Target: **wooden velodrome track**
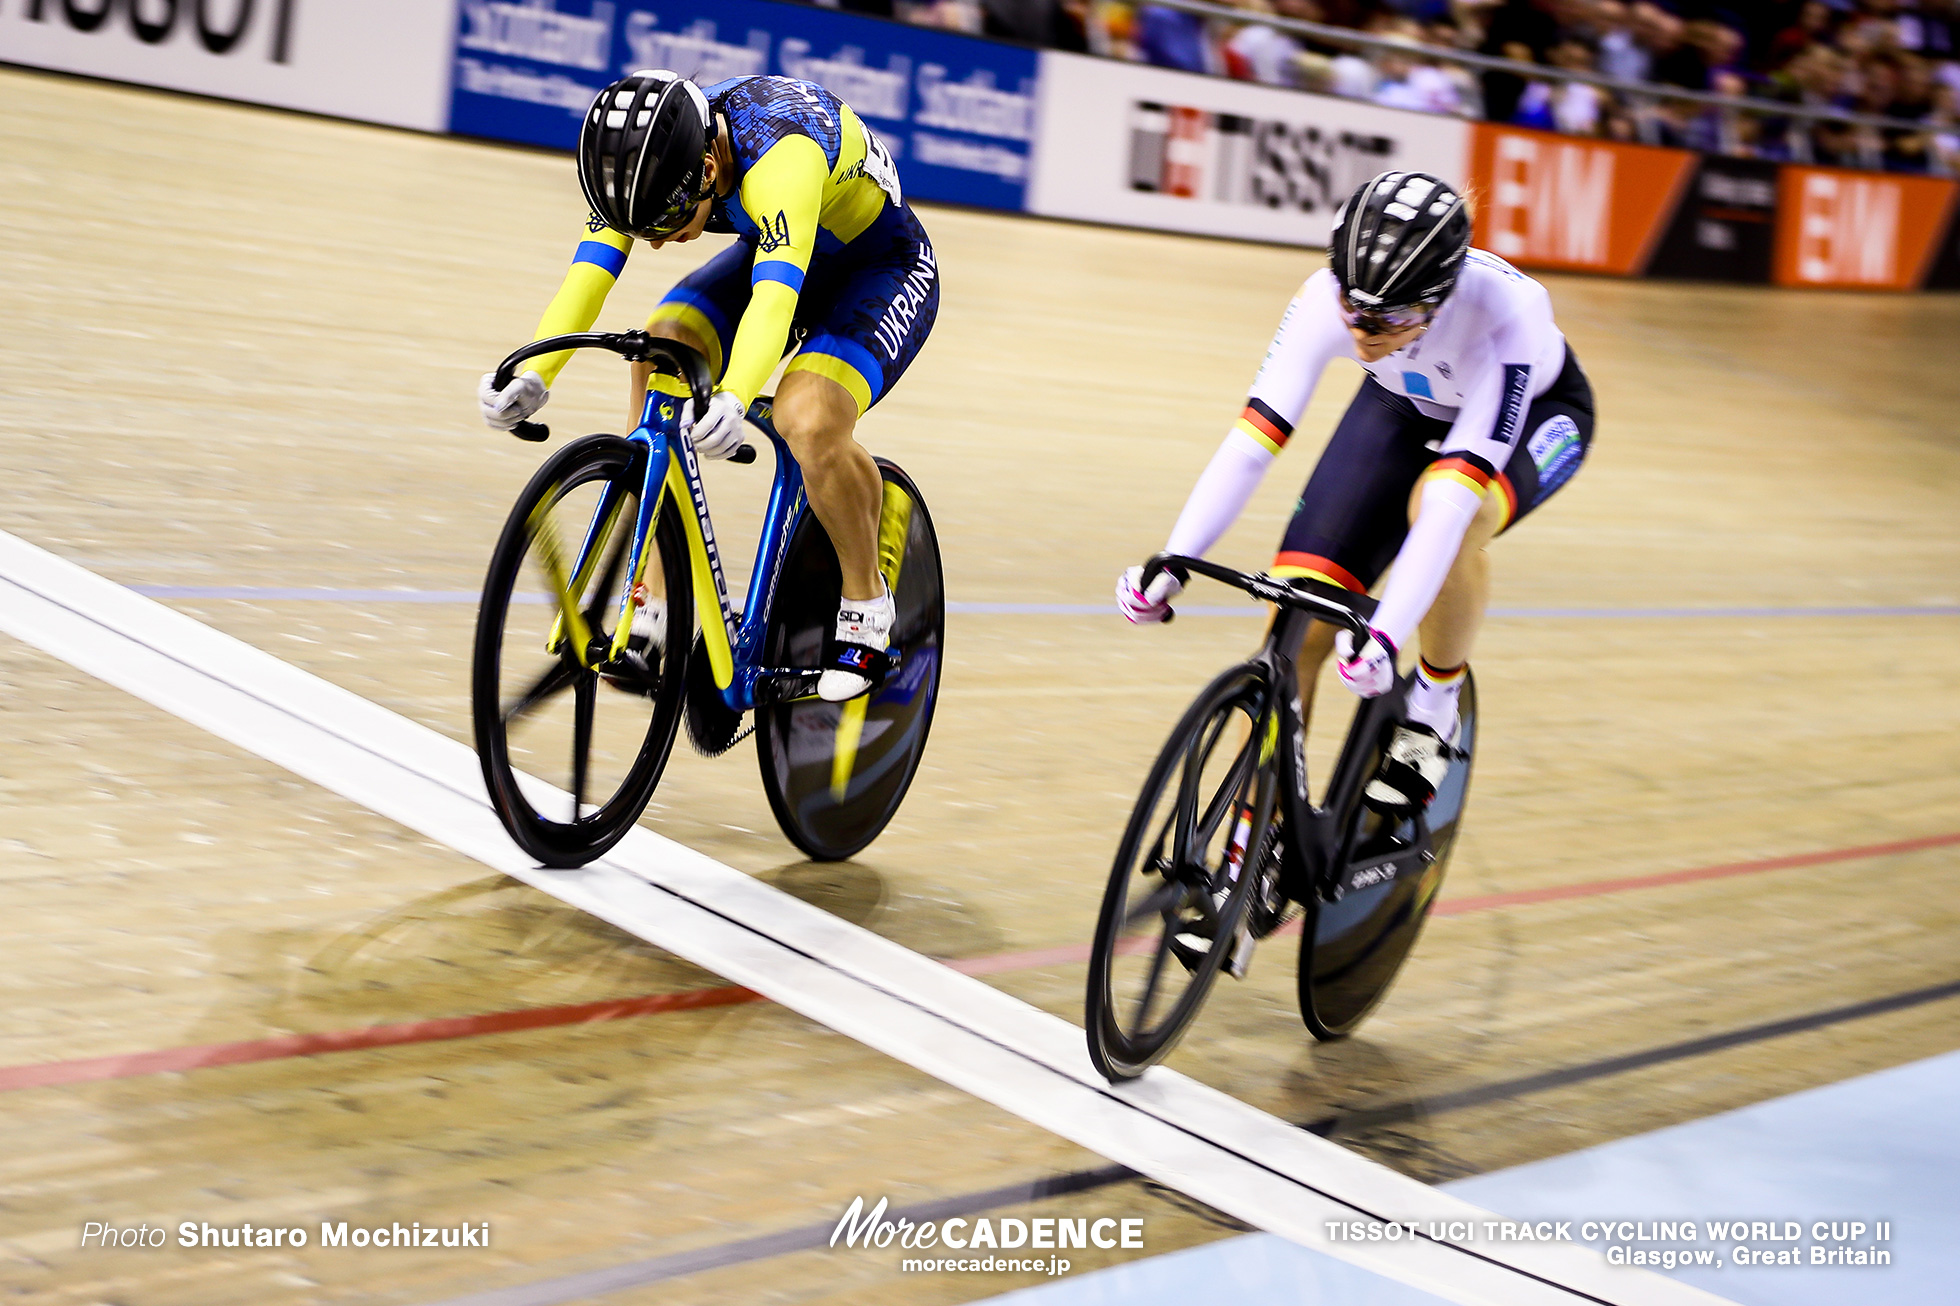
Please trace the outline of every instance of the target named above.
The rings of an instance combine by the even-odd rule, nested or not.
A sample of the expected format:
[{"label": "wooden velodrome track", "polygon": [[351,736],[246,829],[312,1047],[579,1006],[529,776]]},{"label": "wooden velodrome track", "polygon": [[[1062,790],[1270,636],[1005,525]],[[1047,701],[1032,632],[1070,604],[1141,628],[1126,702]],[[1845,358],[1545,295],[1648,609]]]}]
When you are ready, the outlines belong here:
[{"label": "wooden velodrome track", "polygon": [[[1347,1044],[1313,1046],[1294,1016],[1290,954],[1269,945],[1244,983],[1222,985],[1175,1065],[1428,1180],[1563,1152],[1954,1048],[1960,910],[1960,512],[1960,302],[1557,278],[1547,280],[1602,407],[1595,457],[1558,502],[1496,548],[1499,606],[1477,658],[1487,723],[1469,820],[1438,917],[1384,1008]],[[1102,1160],[770,1004],[681,997],[619,1017],[500,1032],[494,1014],[722,989],[723,983],[5,637],[0,641],[0,1300],[157,1303],[430,1302],[698,1250],[711,1268],[607,1297],[619,1302],[967,1302],[1029,1281],[1013,1275],[900,1275],[897,1252],[728,1250],[743,1240],[831,1222],[856,1194],[910,1204],[1080,1175]],[[485,432],[474,414],[475,377],[530,332],[584,216],[567,159],[5,71],[0,77],[0,527],[128,585],[468,593],[538,449]],[[1116,570],[1154,549],[1234,410],[1289,292],[1318,261],[1304,252],[928,210],[946,284],[932,345],[862,432],[916,475],[935,511],[956,602],[1101,605]],[[710,763],[680,749],[647,821],[670,836],[928,955],[967,961],[1012,994],[1078,1021],[1085,943],[1116,833],[1150,756],[1193,689],[1257,637],[1255,619],[1199,616],[1148,631],[1103,614],[952,615],[945,692],[921,779],[886,837],[848,865],[801,863],[772,825],[747,748]],[[470,603],[176,599],[173,606],[418,721],[465,740]],[[491,1221],[490,1252],[78,1251],[82,1224],[295,1223]],[[1220,1224],[1157,1188],[1123,1180],[995,1213],[1146,1216],[1152,1253],[1221,1236]],[[1332,373],[1290,452],[1218,557],[1259,566],[1356,375]],[[624,369],[588,357],[563,376],[547,415],[561,433],[618,426]],[[624,328],[718,241],[634,258],[601,324]],[[727,550],[746,557],[765,475],[719,465],[710,472]],[[335,1034],[381,1026],[399,1045],[321,1052]]]}]

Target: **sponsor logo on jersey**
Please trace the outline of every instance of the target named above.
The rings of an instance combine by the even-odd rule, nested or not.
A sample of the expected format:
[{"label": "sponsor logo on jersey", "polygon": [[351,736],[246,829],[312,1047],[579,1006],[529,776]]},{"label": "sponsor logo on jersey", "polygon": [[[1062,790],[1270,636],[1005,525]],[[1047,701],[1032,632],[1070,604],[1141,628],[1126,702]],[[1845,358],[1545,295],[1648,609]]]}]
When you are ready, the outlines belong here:
[{"label": "sponsor logo on jersey", "polygon": [[1496,424],[1492,433],[1493,442],[1512,446],[1515,442],[1529,396],[1530,366],[1521,364],[1506,364],[1503,369],[1502,397]]},{"label": "sponsor logo on jersey", "polygon": [[1584,452],[1577,423],[1570,417],[1560,413],[1545,421],[1527,442],[1527,450],[1538,470],[1538,498],[1543,498],[1561,485],[1576,471]]}]

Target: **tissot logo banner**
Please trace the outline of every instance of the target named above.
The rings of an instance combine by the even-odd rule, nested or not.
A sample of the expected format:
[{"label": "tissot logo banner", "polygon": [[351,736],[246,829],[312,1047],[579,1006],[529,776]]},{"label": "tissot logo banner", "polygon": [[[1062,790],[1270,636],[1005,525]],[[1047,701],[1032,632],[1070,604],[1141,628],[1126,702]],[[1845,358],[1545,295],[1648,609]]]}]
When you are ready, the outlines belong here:
[{"label": "tissot logo banner", "polygon": [[1602,142],[1478,123],[1475,128],[1471,185],[1482,198],[1477,210],[1475,243],[1520,266],[1576,269],[1627,274],[1641,273],[1697,157],[1690,152]]},{"label": "tissot logo banner", "polygon": [[454,21],[453,0],[96,0],[0,0],[0,61],[367,121],[438,131],[447,121],[446,51]]},{"label": "tissot logo banner", "polygon": [[1757,283],[1767,283],[1771,278],[1779,186],[1777,164],[1765,161],[1703,155],[1698,162],[1695,174],[1645,271],[1652,276]]},{"label": "tissot logo banner", "polygon": [[1334,211],[1357,185],[1386,168],[1414,168],[1458,179],[1466,159],[1467,126],[1458,120],[1112,61],[1049,52],[1042,56],[1042,131],[1029,198],[1029,210],[1045,215],[1124,225],[1308,245],[1325,244]]},{"label": "tissot logo banner", "polygon": [[1778,284],[1909,290],[1920,284],[1936,252],[1936,243],[1945,230],[1957,185],[1947,180],[1793,166],[1782,169],[1775,276]]},{"label": "tissot logo banner", "polygon": [[583,114],[600,88],[623,73],[642,68],[670,68],[705,85],[738,75],[784,74],[818,83],[843,99],[870,125],[896,162],[905,196],[1011,209],[1022,208],[1034,133],[1036,56],[1025,49],[806,6],[744,0],[458,0],[451,128],[458,133],[571,149]]}]

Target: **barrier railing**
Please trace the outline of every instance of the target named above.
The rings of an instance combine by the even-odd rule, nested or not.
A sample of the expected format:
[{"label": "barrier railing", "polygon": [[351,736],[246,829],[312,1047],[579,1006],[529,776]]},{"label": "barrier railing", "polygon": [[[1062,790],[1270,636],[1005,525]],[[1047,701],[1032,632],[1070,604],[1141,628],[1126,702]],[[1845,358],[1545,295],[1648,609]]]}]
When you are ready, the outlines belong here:
[{"label": "barrier railing", "polygon": [[[1204,0],[1148,0],[1153,5],[1242,25],[1261,25],[1343,47],[1448,63],[1483,71],[1501,72],[1539,81],[1578,82],[1621,93],[1637,105],[1684,102],[1760,117],[1837,123],[1877,131],[1925,132],[1928,126],[1911,120],[1861,113],[1832,106],[1733,96],[1658,83],[1635,81],[1585,70],[1561,68],[1364,33],[1351,29],[1229,7]],[[1793,137],[1799,156],[1793,162],[1809,162],[1807,134]],[[1642,131],[1651,132],[1658,126],[1651,115],[1641,115]]]}]

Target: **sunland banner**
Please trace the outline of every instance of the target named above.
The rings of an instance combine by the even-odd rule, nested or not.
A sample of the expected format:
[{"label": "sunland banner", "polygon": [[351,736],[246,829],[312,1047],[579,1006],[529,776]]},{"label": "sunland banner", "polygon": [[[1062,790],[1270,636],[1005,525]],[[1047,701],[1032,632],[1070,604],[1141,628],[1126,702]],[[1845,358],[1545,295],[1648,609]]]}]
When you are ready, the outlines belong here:
[{"label": "sunland banner", "polygon": [[706,84],[741,75],[778,74],[819,83],[850,105],[876,133],[897,162],[906,196],[1014,210],[1022,208],[1036,126],[1036,54],[1019,47],[802,5],[756,0],[457,0],[451,131],[477,136],[571,149],[583,116],[601,87],[634,68],[667,68]]},{"label": "sunland banner", "polygon": [[1478,200],[1475,243],[1521,266],[1638,275],[1644,272],[1689,181],[1697,156],[1691,152],[1622,144],[1479,123],[1474,128],[1469,181]]},{"label": "sunland banner", "polygon": [[1334,210],[1359,183],[1388,168],[1410,168],[1458,178],[1463,173],[1469,127],[1459,120],[1115,61],[1048,52],[1041,56],[1040,132],[1027,208],[1036,214],[1112,224],[1312,246],[1326,243]]},{"label": "sunland banner", "polygon": [[441,132],[448,124],[447,56],[457,0],[92,0],[8,0],[0,5],[0,62],[20,65],[402,127]]},{"label": "sunland banner", "polygon": [[1952,221],[1956,183],[1950,180],[1825,168],[1788,166],[1779,177],[1780,206],[1774,279],[1781,285],[1907,290],[1924,285]]}]

